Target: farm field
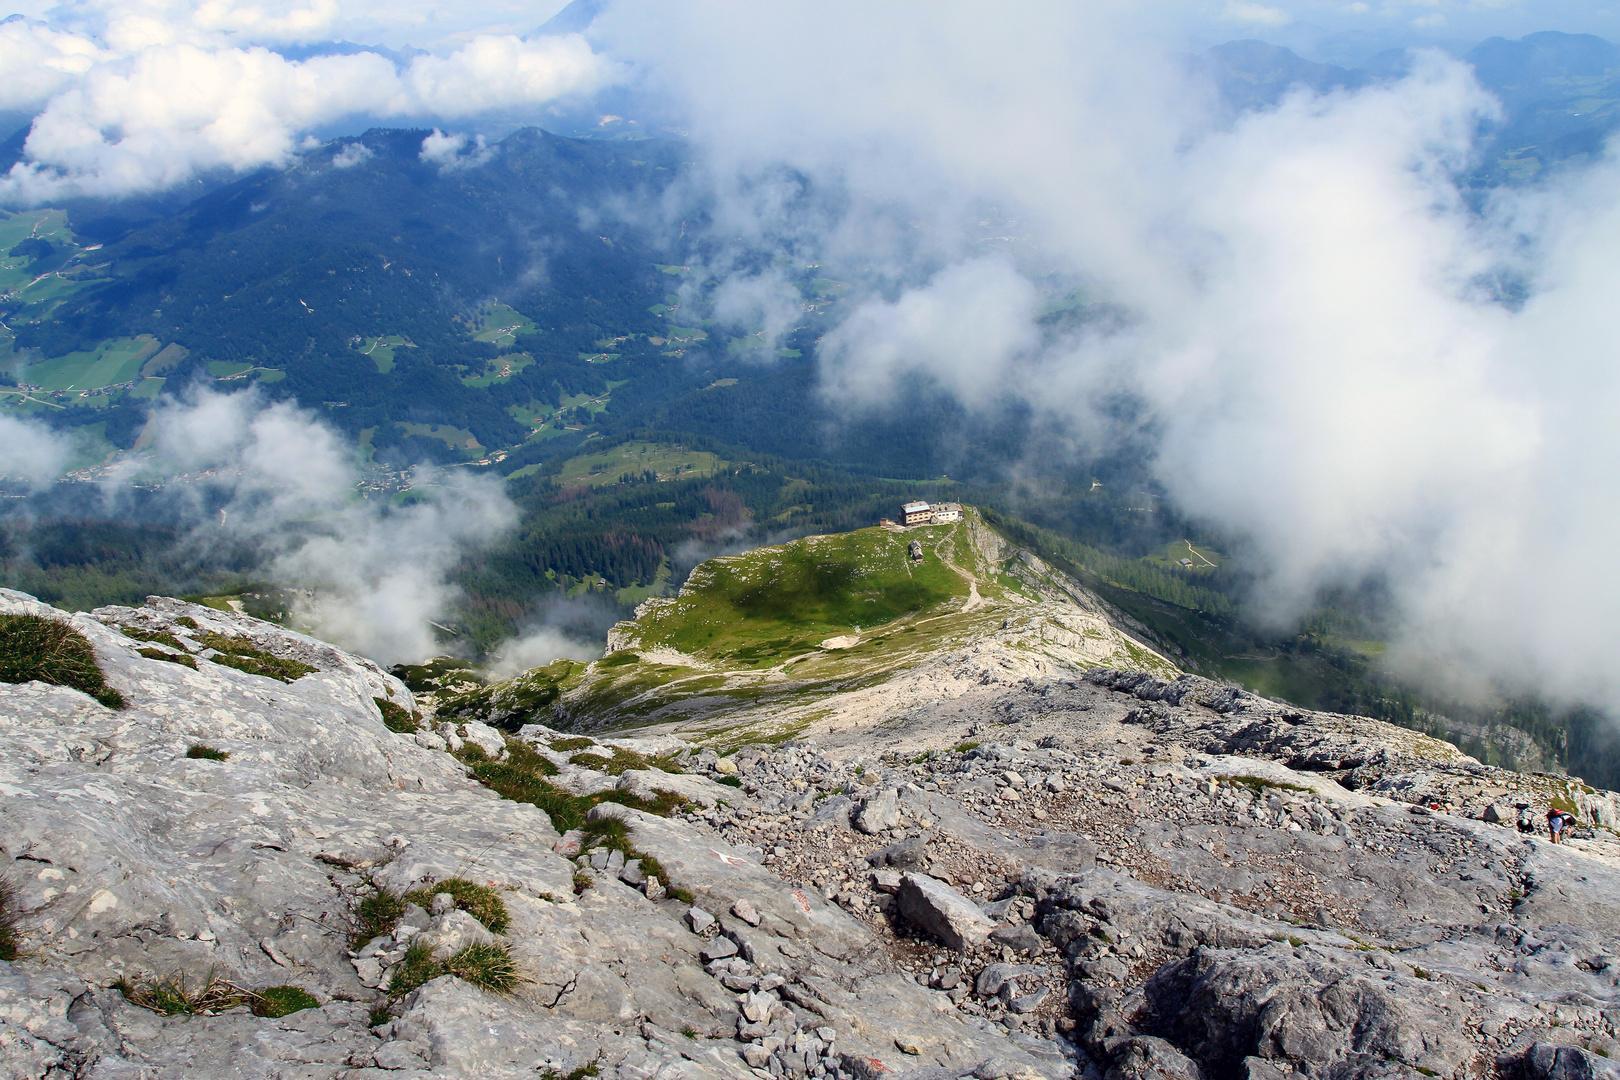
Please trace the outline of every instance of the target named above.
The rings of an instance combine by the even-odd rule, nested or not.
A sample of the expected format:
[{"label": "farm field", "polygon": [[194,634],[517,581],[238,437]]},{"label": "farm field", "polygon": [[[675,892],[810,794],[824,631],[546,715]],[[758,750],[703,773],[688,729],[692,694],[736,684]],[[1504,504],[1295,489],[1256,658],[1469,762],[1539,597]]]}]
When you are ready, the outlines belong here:
[{"label": "farm field", "polygon": [[399,428],[405,436],[420,436],[442,440],[453,449],[462,450],[478,450],[483,449],[473,434],[466,429],[436,424],[400,423]]},{"label": "farm field", "polygon": [[367,338],[362,345],[356,347],[359,351],[371,357],[379,374],[385,374],[393,370],[396,361],[395,350],[402,348],[415,348],[415,345],[402,335],[396,334]]},{"label": "farm field", "polygon": [[503,356],[491,363],[492,370],[488,374],[475,377],[462,377],[461,382],[468,387],[485,388],[507,380],[534,362],[526,352]]},{"label": "farm field", "polygon": [[533,333],[535,329],[531,320],[505,304],[496,303],[483,312],[473,334],[473,340],[504,346],[514,345],[520,334]]},{"label": "farm field", "polygon": [[279,381],[287,376],[279,369],[263,367],[239,362],[213,361],[208,363],[207,368],[210,374],[220,381],[233,381],[256,376],[258,381],[268,383]]},{"label": "farm field", "polygon": [[144,362],[158,351],[159,343],[148,334],[134,338],[118,339],[101,343],[95,350],[73,353],[27,365],[19,375],[19,381],[39,386],[49,391],[83,391],[121,384],[136,379]]},{"label": "farm field", "polygon": [[1225,562],[1226,557],[1214,549],[1199,545],[1194,545],[1189,540],[1183,539],[1172,542],[1162,549],[1144,557],[1143,561],[1165,567],[1184,567],[1182,560],[1189,560],[1192,565],[1190,569],[1197,571],[1204,571],[1216,569]]},{"label": "farm field", "polygon": [[566,487],[599,486],[615,484],[623,477],[653,472],[661,480],[683,479],[711,474],[728,464],[711,452],[691,450],[683,446],[645,442],[631,442],[622,444],[602,453],[577,456],[566,461],[558,477],[559,483]]}]

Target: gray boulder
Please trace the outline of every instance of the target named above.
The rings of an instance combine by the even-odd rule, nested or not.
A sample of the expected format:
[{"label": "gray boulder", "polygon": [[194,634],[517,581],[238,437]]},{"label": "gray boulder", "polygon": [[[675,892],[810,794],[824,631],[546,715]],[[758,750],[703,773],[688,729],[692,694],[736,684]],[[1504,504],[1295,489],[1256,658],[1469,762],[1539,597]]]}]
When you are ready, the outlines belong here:
[{"label": "gray boulder", "polygon": [[1447,985],[1391,972],[1363,954],[1278,943],[1255,952],[1203,948],[1158,972],[1142,987],[1151,1027],[1216,1072],[1236,1071],[1247,1057],[1290,1063],[1297,1074],[1311,1078],[1383,1075],[1390,1060],[1449,1076],[1475,1053],[1464,1026],[1468,1010]]},{"label": "gray boulder", "polygon": [[866,857],[867,863],[874,867],[890,867],[900,870],[910,870],[924,868],[927,862],[927,841],[921,837],[911,837],[873,852]]},{"label": "gray boulder", "polygon": [[869,835],[878,833],[894,827],[899,823],[900,815],[897,790],[892,787],[885,787],[876,793],[868,797],[852,819],[855,826],[858,830]]},{"label": "gray boulder", "polygon": [[959,951],[983,943],[995,928],[995,923],[986,917],[978,906],[953,888],[926,874],[911,872],[904,875],[895,896],[896,907],[900,916],[917,928],[931,935],[949,947]]},{"label": "gray boulder", "polygon": [[1620,1075],[1620,1066],[1608,1058],[1603,1058],[1577,1046],[1542,1042],[1531,1046],[1522,1059],[1522,1069],[1525,1080],[1611,1080]]}]

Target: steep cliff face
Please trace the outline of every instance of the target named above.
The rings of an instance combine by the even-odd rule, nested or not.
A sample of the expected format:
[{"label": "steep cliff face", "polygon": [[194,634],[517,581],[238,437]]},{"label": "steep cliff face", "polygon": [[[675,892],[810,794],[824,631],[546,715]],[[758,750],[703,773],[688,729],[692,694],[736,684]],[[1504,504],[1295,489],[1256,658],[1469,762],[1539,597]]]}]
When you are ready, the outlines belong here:
[{"label": "steep cliff face", "polygon": [[[266,623],[169,600],[69,617],[18,593],[0,593],[0,612],[64,621],[82,632],[123,709],[59,685],[0,683],[0,846],[14,894],[17,958],[0,964],[0,1062],[17,1077],[532,1077],[536,1076],[801,1078],[1090,1077],[1597,1077],[1620,1058],[1620,854],[1613,796],[1567,779],[1490,770],[1439,741],[1366,719],[1304,712],[1151,663],[1149,671],[1097,666],[1050,628],[1086,609],[1022,583],[970,588],[913,618],[987,622],[940,648],[872,662],[877,678],[828,679],[797,739],[741,745],[767,709],[746,695],[702,713],[608,739],[531,724],[509,734],[475,721],[422,717],[408,689],[367,661]],[[1519,804],[1575,808],[1580,832],[1562,846],[1512,827]],[[837,662],[842,649],[819,648],[797,664]]]}]

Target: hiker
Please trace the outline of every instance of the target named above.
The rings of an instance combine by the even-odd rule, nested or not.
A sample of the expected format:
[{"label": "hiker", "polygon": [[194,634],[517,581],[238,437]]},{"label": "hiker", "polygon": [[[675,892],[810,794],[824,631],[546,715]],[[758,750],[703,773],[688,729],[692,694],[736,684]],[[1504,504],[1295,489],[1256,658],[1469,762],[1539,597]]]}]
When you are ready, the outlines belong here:
[{"label": "hiker", "polygon": [[1561,836],[1564,830],[1575,821],[1574,816],[1555,807],[1548,810],[1548,827],[1552,842],[1556,844],[1561,843]]}]

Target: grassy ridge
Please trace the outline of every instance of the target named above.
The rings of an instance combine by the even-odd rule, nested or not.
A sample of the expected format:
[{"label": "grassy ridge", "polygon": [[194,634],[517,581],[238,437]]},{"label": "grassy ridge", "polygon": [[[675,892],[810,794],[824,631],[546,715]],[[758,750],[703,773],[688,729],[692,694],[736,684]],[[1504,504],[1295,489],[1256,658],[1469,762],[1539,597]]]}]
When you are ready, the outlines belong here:
[{"label": "grassy ridge", "polygon": [[642,641],[709,658],[738,661],[746,666],[769,666],[786,656],[816,648],[822,640],[885,624],[968,595],[967,583],[933,556],[913,566],[906,549],[917,534],[901,534],[874,527],[837,535],[816,537],[759,553],[713,560],[696,569],[681,597],[658,608],[646,618]]}]

